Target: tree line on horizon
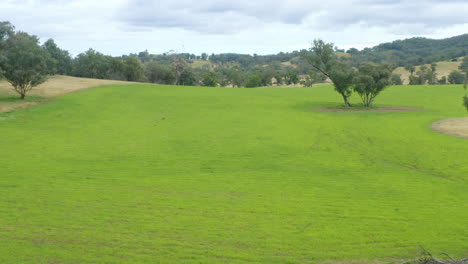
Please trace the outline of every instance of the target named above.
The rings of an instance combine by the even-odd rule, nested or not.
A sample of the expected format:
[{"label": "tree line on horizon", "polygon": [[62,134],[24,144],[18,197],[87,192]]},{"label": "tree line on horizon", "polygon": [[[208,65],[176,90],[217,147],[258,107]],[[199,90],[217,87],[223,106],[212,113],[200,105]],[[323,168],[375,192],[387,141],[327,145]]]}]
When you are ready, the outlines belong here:
[{"label": "tree line on horizon", "polygon": [[[73,58],[68,51],[59,48],[52,38],[40,45],[38,37],[16,30],[10,22],[0,22],[0,77],[4,76],[23,99],[32,88],[45,81],[47,76],[56,74],[83,77],[164,84],[181,85],[248,87],[300,84],[308,86],[327,80],[331,81],[343,98],[345,106],[351,106],[348,99],[353,90],[359,94],[365,106],[371,106],[377,94],[387,86],[402,84],[401,77],[392,73],[397,64],[385,60],[380,62],[374,57],[364,61],[370,49],[365,49],[361,52],[351,48],[345,53],[332,44],[316,40],[311,49],[273,55],[250,55],[229,53],[225,54],[211,54],[203,53],[199,56],[187,53],[167,53],[159,55],[149,54],[148,51],[115,57],[106,55],[92,49],[79,54]],[[416,73],[413,65],[404,66],[410,73],[410,84],[425,84],[466,83],[468,78],[464,66],[468,61],[465,57],[459,71],[451,73],[448,80],[444,78],[436,79],[436,64],[432,62],[431,67],[421,66]],[[379,52],[387,48],[409,49],[404,43],[419,42],[423,39],[412,39],[403,41],[397,41],[390,45],[382,44],[372,49]],[[455,39],[465,39],[465,35],[449,39],[452,46]],[[456,57],[461,53],[453,53]]]}]

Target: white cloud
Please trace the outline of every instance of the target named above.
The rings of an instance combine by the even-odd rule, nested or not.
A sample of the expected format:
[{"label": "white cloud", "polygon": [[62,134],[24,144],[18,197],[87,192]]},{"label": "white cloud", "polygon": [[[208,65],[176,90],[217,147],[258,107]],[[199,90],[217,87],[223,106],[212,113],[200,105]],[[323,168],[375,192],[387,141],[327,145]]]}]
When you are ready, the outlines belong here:
[{"label": "white cloud", "polygon": [[423,36],[440,38],[467,33],[468,18],[463,12],[468,9],[468,2],[461,0],[438,1],[411,0],[354,0],[350,1],[338,0],[323,1],[311,0],[269,1],[233,0],[100,0],[0,0],[0,17],[4,20],[9,20],[19,29],[39,36],[43,40],[53,37],[59,45],[75,54],[92,48],[107,54],[120,55],[147,49],[153,53],[159,53],[174,49],[183,52],[199,53],[204,52],[231,52],[264,54],[308,48],[313,38],[321,38],[334,43],[340,47],[365,47],[388,41],[415,36]]}]

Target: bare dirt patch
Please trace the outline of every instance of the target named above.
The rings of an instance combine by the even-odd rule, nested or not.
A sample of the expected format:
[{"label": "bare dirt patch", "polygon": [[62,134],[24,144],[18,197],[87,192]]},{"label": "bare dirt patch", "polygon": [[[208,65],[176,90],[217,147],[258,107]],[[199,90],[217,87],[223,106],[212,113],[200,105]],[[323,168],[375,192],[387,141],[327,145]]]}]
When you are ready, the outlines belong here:
[{"label": "bare dirt patch", "polygon": [[[27,94],[26,100],[0,100],[0,112],[9,111],[28,107],[39,104],[40,102],[33,101],[28,101],[28,96],[33,96],[43,98],[51,98],[77,91],[99,86],[117,84],[128,84],[132,82],[129,82],[84,78],[65,76],[52,76],[49,80],[35,88]],[[6,81],[0,81],[0,95],[10,97],[17,96],[11,85]]]},{"label": "bare dirt patch", "polygon": [[354,112],[352,113],[361,112],[403,112],[418,111],[422,111],[422,109],[413,107],[402,107],[384,106],[380,106],[382,107],[364,108],[360,108],[362,107],[356,108],[339,108],[325,107],[321,107],[316,109],[320,112]]},{"label": "bare dirt patch", "polygon": [[465,117],[461,118],[452,118],[440,120],[432,124],[431,127],[434,131],[451,136],[463,138],[468,139],[468,117]]}]

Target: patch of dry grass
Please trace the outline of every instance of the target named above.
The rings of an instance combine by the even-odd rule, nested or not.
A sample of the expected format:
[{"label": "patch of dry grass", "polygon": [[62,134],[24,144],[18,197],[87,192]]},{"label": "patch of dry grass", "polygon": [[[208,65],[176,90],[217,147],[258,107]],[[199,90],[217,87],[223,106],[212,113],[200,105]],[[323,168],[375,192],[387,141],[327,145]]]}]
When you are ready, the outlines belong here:
[{"label": "patch of dry grass", "polygon": [[432,129],[440,133],[441,133],[452,136],[464,138],[468,139],[468,117],[463,117],[465,118],[454,118],[444,119],[436,122],[432,124]]},{"label": "patch of dry grass", "polygon": [[[117,84],[129,84],[130,82],[107,80],[74,77],[57,75],[50,78],[49,80],[35,88],[30,92],[28,94],[26,98],[31,97],[43,98],[44,99],[51,98],[77,91],[94,87]],[[28,100],[11,100],[11,97],[18,95],[7,81],[0,81],[0,97],[9,97],[9,100],[0,100],[0,112],[4,112],[13,110],[20,109],[39,104],[41,102],[36,100],[32,101]]]}]

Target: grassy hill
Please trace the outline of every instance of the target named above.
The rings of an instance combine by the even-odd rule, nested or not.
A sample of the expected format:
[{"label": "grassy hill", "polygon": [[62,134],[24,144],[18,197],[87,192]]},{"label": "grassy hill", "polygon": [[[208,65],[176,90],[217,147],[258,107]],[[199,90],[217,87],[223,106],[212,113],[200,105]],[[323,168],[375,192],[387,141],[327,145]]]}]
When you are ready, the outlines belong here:
[{"label": "grassy hill", "polygon": [[117,84],[129,84],[133,82],[129,82],[86,78],[82,78],[67,76],[56,75],[51,77],[44,83],[34,88],[28,95],[26,100],[18,100],[18,94],[14,91],[12,86],[6,80],[0,80],[0,112],[4,112],[36,105],[55,97],[81,90],[99,86]]},{"label": "grassy hill", "polygon": [[[436,66],[436,70],[437,78],[439,79],[444,76],[447,77],[453,71],[458,71],[461,63],[461,58],[460,58],[456,61],[444,61],[436,62],[437,68]],[[400,74],[404,84],[408,84],[409,80],[410,72],[408,71],[403,67],[399,67],[394,70],[394,73],[399,74]],[[421,65],[415,67],[415,72],[419,71]],[[430,64],[425,64],[426,67],[430,68]]]},{"label": "grassy hill", "polygon": [[321,112],[319,107],[336,106],[340,99],[330,86],[283,89],[245,89],[182,87],[149,85],[121,85],[88,89],[63,96],[41,106],[0,114],[0,263],[304,263],[321,262],[360,263],[365,262],[382,263],[415,257],[422,246],[434,253],[445,252],[458,256],[468,255],[468,183],[468,140],[438,134],[429,129],[430,124],[438,119],[468,115],[459,103],[462,86],[401,86],[388,88],[377,100],[377,104],[416,107],[422,111],[406,112]]}]

